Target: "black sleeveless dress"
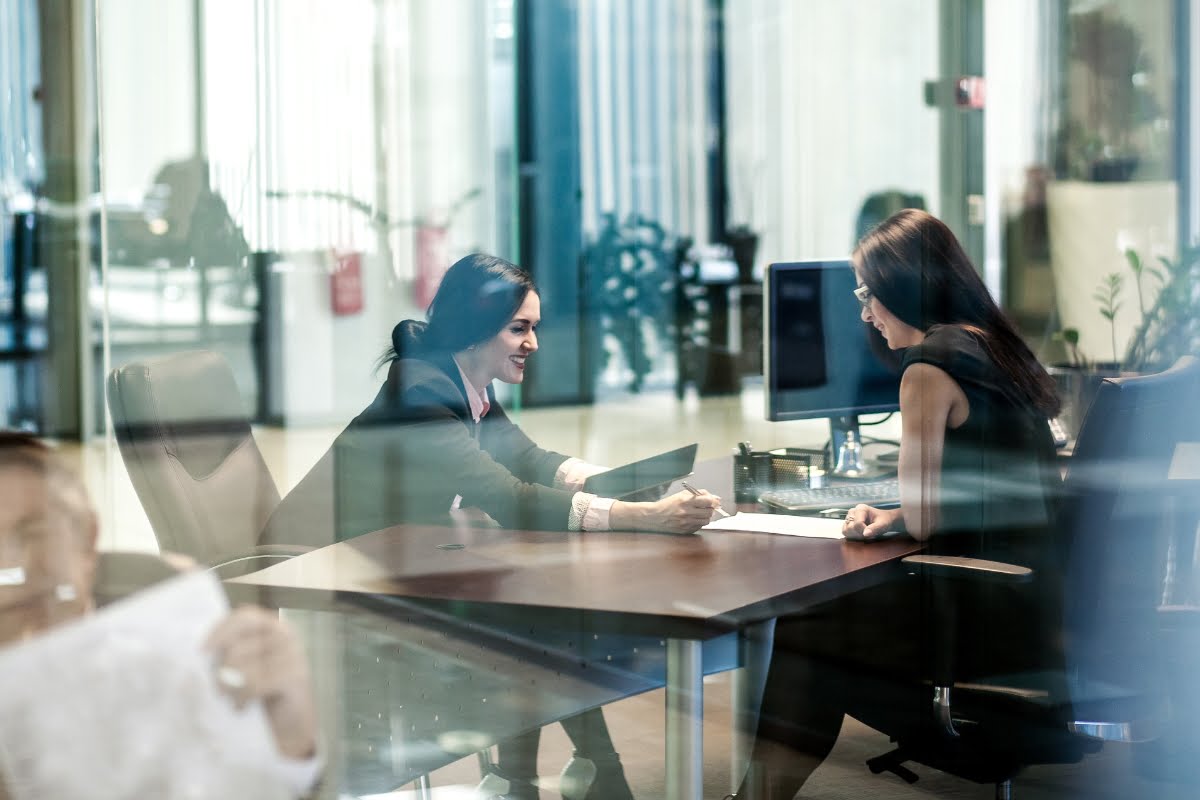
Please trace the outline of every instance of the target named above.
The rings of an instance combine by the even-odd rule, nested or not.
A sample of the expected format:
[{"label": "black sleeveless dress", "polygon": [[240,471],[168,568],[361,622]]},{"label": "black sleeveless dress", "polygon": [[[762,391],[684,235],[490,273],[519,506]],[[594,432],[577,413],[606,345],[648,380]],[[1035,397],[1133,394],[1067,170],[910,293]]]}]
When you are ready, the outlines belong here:
[{"label": "black sleeveless dress", "polygon": [[[959,680],[1020,671],[1062,667],[1056,635],[1061,617],[1060,552],[1052,522],[1059,477],[1053,441],[1045,417],[1020,397],[977,336],[953,325],[931,328],[922,344],[910,348],[903,354],[902,369],[921,362],[937,366],[953,378],[969,399],[969,416],[962,425],[945,433],[939,524],[928,544],[929,552],[990,558],[1034,567],[1039,580],[1021,587],[984,586],[954,595],[953,602],[902,570],[879,585],[779,619],[760,718],[759,735],[822,759],[835,739],[845,712],[887,733],[926,718],[931,664],[947,655],[933,652],[934,626],[955,617],[954,675]],[[938,604],[954,603],[952,614]]]},{"label": "black sleeveless dress", "polygon": [[980,555],[1003,560],[1005,556],[1041,559],[1048,526],[1053,516],[1056,488],[1060,482],[1053,441],[1046,418],[1019,395],[1012,382],[991,358],[980,338],[964,329],[949,325],[931,328],[922,343],[904,351],[902,370],[922,362],[943,369],[961,387],[969,402],[969,416],[961,426],[945,430],[939,522],[931,547],[936,551]]}]

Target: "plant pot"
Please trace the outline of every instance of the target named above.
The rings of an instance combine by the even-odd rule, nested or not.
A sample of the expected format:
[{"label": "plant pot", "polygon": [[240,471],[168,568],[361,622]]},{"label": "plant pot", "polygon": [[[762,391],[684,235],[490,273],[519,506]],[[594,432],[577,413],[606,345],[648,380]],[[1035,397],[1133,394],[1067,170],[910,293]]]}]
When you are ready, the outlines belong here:
[{"label": "plant pot", "polygon": [[1132,178],[1139,165],[1139,158],[1135,156],[1125,156],[1100,159],[1091,162],[1089,166],[1090,180],[1096,182],[1127,182]]}]

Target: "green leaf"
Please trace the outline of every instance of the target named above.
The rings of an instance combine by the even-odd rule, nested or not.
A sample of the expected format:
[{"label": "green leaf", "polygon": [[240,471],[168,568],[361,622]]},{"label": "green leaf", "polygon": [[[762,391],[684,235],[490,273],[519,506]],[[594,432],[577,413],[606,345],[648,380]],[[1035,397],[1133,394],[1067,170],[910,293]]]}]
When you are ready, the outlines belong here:
[{"label": "green leaf", "polygon": [[1136,275],[1140,274],[1143,268],[1143,263],[1137,252],[1131,248],[1127,248],[1124,252],[1125,257],[1128,262],[1131,269],[1134,273]]},{"label": "green leaf", "polygon": [[1072,345],[1077,345],[1079,342],[1080,334],[1077,328],[1065,328],[1060,331],[1058,335],[1065,343]]}]

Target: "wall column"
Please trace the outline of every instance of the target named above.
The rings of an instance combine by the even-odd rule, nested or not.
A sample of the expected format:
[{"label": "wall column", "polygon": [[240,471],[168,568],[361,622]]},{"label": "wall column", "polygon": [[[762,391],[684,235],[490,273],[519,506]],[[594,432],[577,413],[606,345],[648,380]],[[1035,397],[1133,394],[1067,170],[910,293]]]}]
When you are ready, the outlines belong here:
[{"label": "wall column", "polygon": [[89,3],[84,0],[38,0],[41,64],[41,95],[46,178],[39,197],[46,207],[39,215],[38,248],[48,281],[47,342],[43,393],[44,435],[84,439],[95,432],[92,343],[88,294],[90,268],[88,199],[93,187],[95,120],[91,81],[94,50]]}]

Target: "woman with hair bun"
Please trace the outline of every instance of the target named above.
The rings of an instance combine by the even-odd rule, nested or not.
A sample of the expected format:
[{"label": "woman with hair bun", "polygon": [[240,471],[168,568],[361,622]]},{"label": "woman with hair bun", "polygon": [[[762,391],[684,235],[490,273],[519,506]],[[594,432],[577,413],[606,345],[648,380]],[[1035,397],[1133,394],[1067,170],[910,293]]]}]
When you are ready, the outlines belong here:
[{"label": "woman with hair bun", "polygon": [[[476,507],[507,528],[574,531],[632,530],[691,533],[709,522],[721,499],[708,493],[680,492],[653,502],[631,502],[599,497],[581,490],[586,478],[605,469],[539,447],[510,420],[495,399],[492,381],[521,384],[529,358],[539,349],[537,330],[541,318],[540,297],[531,276],[508,260],[475,253],[461,259],[448,269],[423,321],[404,320],[394,328],[391,347],[383,358],[389,373],[374,401],[339,435],[330,453],[285,499],[268,524],[262,543],[322,544],[326,541],[298,541],[294,532],[312,528],[314,497],[334,496],[334,539],[340,540],[407,522],[445,524],[453,507]],[[618,800],[632,797],[599,709],[562,721],[580,757],[593,761],[597,770],[585,797]],[[538,732],[501,745],[497,770],[510,784],[504,798],[536,798],[535,775]]]},{"label": "woman with hair bun", "polygon": [[389,373],[375,399],[338,438],[334,446],[338,500],[336,536],[339,540],[405,522],[445,523],[452,506],[477,507],[506,528],[546,530],[631,530],[691,533],[708,523],[720,498],[681,492],[654,502],[629,502],[603,498],[581,491],[586,478],[605,469],[539,447],[512,422],[495,399],[492,381],[521,384],[528,360],[539,348],[537,329],[541,318],[540,297],[531,276],[508,260],[475,253],[459,260],[447,271],[423,321],[403,320],[393,329],[391,349],[383,356]]}]

